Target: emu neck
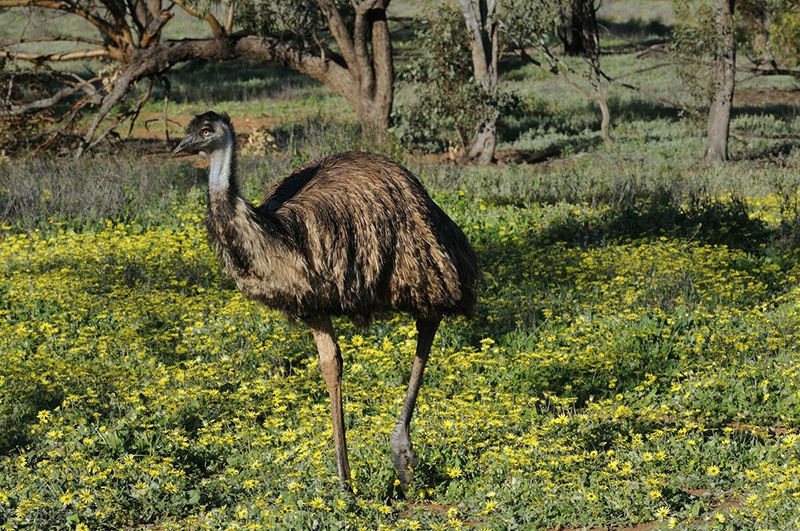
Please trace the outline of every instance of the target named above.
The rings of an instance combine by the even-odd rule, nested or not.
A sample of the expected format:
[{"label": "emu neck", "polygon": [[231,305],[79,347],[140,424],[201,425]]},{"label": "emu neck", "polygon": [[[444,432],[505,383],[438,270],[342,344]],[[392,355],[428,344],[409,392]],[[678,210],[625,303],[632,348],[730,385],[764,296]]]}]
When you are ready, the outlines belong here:
[{"label": "emu neck", "polygon": [[212,201],[224,198],[229,200],[234,201],[238,194],[238,184],[236,178],[236,160],[235,143],[232,135],[228,133],[224,145],[210,153],[209,182],[209,195]]}]

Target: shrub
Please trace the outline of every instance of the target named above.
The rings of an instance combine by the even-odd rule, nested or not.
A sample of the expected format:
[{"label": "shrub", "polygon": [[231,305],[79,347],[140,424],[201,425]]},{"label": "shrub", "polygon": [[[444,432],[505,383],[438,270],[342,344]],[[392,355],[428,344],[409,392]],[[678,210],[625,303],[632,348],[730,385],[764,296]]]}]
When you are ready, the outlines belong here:
[{"label": "shrub", "polygon": [[418,98],[406,103],[398,103],[395,114],[397,124],[395,131],[399,141],[405,145],[412,145],[427,152],[439,152],[447,150],[462,152],[468,144],[477,125],[486,119],[489,113],[499,109],[500,116],[512,113],[521,103],[516,96],[498,91],[488,95],[472,76],[471,50],[467,30],[461,11],[455,6],[443,6],[432,16],[427,19],[423,28],[416,35],[415,57],[399,73],[400,78],[406,80],[414,87]]}]

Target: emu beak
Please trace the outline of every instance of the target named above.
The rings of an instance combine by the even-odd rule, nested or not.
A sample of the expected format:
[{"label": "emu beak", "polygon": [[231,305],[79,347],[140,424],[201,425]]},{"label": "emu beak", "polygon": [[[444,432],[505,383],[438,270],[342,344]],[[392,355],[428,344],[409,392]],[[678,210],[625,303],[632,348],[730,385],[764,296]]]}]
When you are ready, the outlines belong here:
[{"label": "emu beak", "polygon": [[185,137],[173,151],[173,154],[176,155],[185,151],[194,143],[195,139],[194,135],[190,135]]}]

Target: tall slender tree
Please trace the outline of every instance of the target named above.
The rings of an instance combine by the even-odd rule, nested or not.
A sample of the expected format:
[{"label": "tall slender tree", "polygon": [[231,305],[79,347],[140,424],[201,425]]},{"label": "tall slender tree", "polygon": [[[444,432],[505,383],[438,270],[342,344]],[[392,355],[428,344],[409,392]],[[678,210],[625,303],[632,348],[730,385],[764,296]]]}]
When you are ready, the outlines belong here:
[{"label": "tall slender tree", "polygon": [[499,38],[497,13],[498,9],[498,0],[460,0],[467,29],[470,35],[474,77],[485,93],[485,102],[484,117],[478,124],[466,153],[468,159],[479,164],[489,164],[493,159],[497,142],[497,122],[499,114],[496,103],[496,95],[498,84],[498,70]]},{"label": "tall slender tree", "polygon": [[[600,44],[596,14],[599,4],[596,0],[582,0],[569,2],[569,0],[507,0],[509,8],[504,11],[505,37],[510,48],[526,61],[535,64],[557,76],[586,97],[596,102],[601,112],[601,135],[604,142],[609,147],[614,145],[610,134],[611,114],[602,84],[614,81],[602,71],[600,60]],[[551,46],[555,39],[554,29],[562,40],[561,32],[563,28],[555,27],[552,21],[561,19],[568,4],[574,9],[582,9],[582,25],[574,27],[575,31],[580,31],[584,66],[574,66],[555,52]]]},{"label": "tall slender tree", "polygon": [[735,83],[736,53],[736,44],[734,20],[735,0],[719,0],[716,16],[716,40],[714,64],[713,95],[708,117],[708,134],[705,161],[712,164],[729,160],[728,144],[731,113],[733,103]]}]

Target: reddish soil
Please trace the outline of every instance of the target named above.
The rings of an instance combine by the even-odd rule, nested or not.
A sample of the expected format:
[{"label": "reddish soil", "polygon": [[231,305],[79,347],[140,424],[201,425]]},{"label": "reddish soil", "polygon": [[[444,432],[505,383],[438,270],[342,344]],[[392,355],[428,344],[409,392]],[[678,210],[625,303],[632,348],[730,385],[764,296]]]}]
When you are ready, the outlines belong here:
[{"label": "reddish soil", "polygon": [[[139,117],[133,129],[131,138],[140,139],[150,139],[161,140],[165,139],[164,128],[163,114],[158,112],[143,112]],[[275,126],[277,122],[275,119],[263,116],[249,117],[241,117],[235,116],[230,118],[238,134],[246,135],[256,129],[264,127],[270,128]],[[168,117],[171,131],[173,135],[176,128],[182,130],[189,122],[194,117],[190,115],[174,115],[170,114]]]},{"label": "reddish soil", "polygon": [[736,89],[734,100],[736,106],[747,105],[761,106],[766,105],[795,105],[800,104],[800,91],[788,89]]}]

